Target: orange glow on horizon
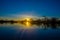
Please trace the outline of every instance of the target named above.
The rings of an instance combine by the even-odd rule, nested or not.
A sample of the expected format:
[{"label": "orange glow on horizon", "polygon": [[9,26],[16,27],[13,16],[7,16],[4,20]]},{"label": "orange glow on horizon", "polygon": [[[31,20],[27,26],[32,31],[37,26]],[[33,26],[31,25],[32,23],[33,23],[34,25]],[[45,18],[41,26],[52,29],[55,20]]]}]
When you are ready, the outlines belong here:
[{"label": "orange glow on horizon", "polygon": [[25,18],[26,21],[24,21],[25,27],[26,28],[30,28],[31,24],[30,22],[31,22],[30,18]]}]

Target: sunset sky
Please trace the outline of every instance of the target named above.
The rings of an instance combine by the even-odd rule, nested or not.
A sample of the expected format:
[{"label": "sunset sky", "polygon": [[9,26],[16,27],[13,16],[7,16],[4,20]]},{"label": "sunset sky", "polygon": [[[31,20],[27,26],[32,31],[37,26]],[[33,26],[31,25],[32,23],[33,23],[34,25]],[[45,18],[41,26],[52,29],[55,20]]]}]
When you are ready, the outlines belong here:
[{"label": "sunset sky", "polygon": [[0,0],[0,16],[3,17],[17,17],[18,15],[18,17],[22,15],[26,15],[39,16],[45,16],[56,17],[60,17],[60,1],[58,0]]}]

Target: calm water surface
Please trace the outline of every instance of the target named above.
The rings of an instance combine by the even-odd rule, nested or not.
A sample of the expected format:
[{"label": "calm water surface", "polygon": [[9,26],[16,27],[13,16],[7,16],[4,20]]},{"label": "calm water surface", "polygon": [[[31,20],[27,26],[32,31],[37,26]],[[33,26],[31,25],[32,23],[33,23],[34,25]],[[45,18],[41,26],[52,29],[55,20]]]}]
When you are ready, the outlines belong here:
[{"label": "calm water surface", "polygon": [[23,26],[11,25],[0,25],[0,40],[60,40],[60,28],[46,28],[38,27],[38,26],[34,28],[25,28],[24,30]]}]

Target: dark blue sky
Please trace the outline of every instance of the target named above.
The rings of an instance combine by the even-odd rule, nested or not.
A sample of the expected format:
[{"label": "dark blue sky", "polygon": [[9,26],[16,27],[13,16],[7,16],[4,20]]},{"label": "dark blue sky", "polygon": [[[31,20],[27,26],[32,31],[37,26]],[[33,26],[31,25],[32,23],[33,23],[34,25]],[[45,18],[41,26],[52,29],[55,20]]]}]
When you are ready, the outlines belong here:
[{"label": "dark blue sky", "polygon": [[26,14],[30,15],[41,16],[49,16],[60,17],[60,1],[58,0],[0,0],[0,16],[4,17],[2,16],[6,17],[10,17],[13,16],[14,17],[22,15],[26,15]]}]

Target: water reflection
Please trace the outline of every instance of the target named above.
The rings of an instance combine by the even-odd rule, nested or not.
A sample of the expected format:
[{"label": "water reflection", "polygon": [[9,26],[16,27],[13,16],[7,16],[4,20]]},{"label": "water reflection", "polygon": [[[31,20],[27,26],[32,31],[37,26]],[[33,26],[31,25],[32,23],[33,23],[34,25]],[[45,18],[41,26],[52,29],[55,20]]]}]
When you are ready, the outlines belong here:
[{"label": "water reflection", "polygon": [[10,26],[15,25],[16,26],[20,26],[20,28],[24,27],[25,28],[36,28],[34,27],[38,28],[36,27],[41,28],[46,28],[44,29],[49,28],[60,28],[60,24],[54,23],[49,24],[41,23],[32,23],[28,22],[24,22],[22,23],[3,23],[1,24],[0,22],[0,26]]},{"label": "water reflection", "polygon": [[38,28],[36,27],[41,28],[46,28],[44,29],[49,28],[60,28],[60,19],[53,18],[49,19],[48,18],[40,19],[33,20],[32,18],[26,18],[22,20],[16,20],[18,21],[14,20],[0,20],[0,25],[8,25],[6,24],[10,25],[8,24],[19,26],[21,27],[22,26],[25,28],[36,28],[34,27]]},{"label": "water reflection", "polygon": [[[11,21],[0,21],[0,27],[2,27],[2,28],[0,28],[1,29],[4,31],[5,35],[8,35],[4,37],[5,38],[6,37],[6,40],[8,38],[9,39],[15,38],[13,40],[21,40],[21,39],[24,39],[25,40],[25,39],[34,39],[35,40],[35,38],[38,38],[36,39],[37,40],[37,39],[41,39],[41,38],[44,39],[46,36],[51,39],[52,35],[53,37],[56,37],[56,35],[59,35],[60,38],[60,35],[59,34],[60,34],[60,29],[59,30],[57,29],[56,28],[59,28],[60,27],[60,22],[57,23],[56,21],[46,22],[46,21],[35,21],[35,20],[34,21],[28,21],[28,20],[25,20],[23,21],[23,20],[22,21],[13,21],[12,19]],[[47,29],[47,28],[55,28],[55,29],[41,30],[41,29]],[[31,29],[31,28],[38,28],[38,29]],[[13,30],[15,30],[15,31],[12,31],[12,28],[14,28]],[[18,29],[18,31],[15,33],[16,30]],[[2,34],[2,31],[0,31],[1,34],[4,35]],[[7,27],[4,29],[4,27]],[[15,29],[15,27],[18,27]],[[5,32],[5,30],[8,32]],[[11,31],[8,31],[8,30],[11,30]],[[5,29],[7,28],[8,30]],[[27,28],[27,30],[25,28]],[[10,29],[11,26],[11,29]],[[3,26],[5,26],[3,27]],[[22,28],[24,28],[22,29]],[[9,33],[11,33],[9,34]],[[16,34],[16,33],[18,33]],[[9,27],[9,28],[8,27]],[[19,29],[18,28],[19,28]],[[4,30],[3,29],[4,29]],[[29,30],[30,29],[30,30]],[[15,34],[15,35],[14,35]],[[12,36],[11,35],[12,35]],[[0,36],[1,37],[1,36]],[[58,36],[57,36],[58,37]],[[9,38],[8,37],[9,37]],[[44,38],[43,37],[44,37]],[[5,39],[4,39],[5,40]]]}]

